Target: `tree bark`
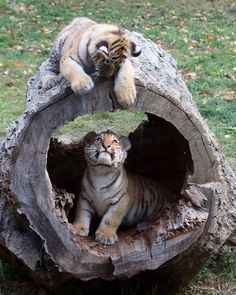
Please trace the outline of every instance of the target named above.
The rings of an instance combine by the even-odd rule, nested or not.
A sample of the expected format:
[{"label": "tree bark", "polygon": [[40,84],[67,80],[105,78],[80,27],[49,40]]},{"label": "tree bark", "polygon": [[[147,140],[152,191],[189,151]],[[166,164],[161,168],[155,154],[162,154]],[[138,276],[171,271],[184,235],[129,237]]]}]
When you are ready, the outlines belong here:
[{"label": "tree bark", "polygon": [[130,36],[142,49],[141,57],[132,59],[135,70],[137,97],[134,104],[126,110],[130,112],[142,111],[148,113],[148,120],[142,123],[130,136],[132,147],[127,160],[127,169],[146,176],[154,178],[173,189],[179,196],[179,200],[174,200],[147,232],[140,228],[120,229],[119,234],[119,243],[105,247],[95,242],[93,236],[86,238],[79,237],[74,234],[72,224],[74,203],[79,194],[79,183],[84,170],[83,145],[63,144],[51,139],[55,131],[67,122],[73,121],[78,116],[108,111],[114,111],[120,108],[113,91],[113,81],[99,81],[92,92],[83,96],[74,95],[67,81],[59,76],[57,85],[43,93],[39,86],[42,78],[45,74],[47,60],[42,64],[38,74],[29,81],[25,111],[11,128],[1,146],[0,193],[1,230],[0,237],[2,253],[19,261],[40,283],[52,288],[71,278],[85,280],[96,278],[109,280],[119,278],[128,278],[146,270],[171,278],[170,273],[175,273],[175,283],[186,284],[228,238],[236,227],[236,178],[206,123],[202,118],[178,70],[174,59],[151,41],[146,39],[133,31]]}]

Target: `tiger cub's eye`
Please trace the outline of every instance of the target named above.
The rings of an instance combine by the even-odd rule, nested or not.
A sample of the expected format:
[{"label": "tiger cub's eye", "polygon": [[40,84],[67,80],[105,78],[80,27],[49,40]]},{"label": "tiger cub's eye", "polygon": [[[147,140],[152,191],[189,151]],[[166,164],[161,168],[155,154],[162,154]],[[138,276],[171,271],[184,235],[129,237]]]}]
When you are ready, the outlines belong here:
[{"label": "tiger cub's eye", "polygon": [[102,142],[102,138],[101,137],[97,137],[96,140],[98,142]]},{"label": "tiger cub's eye", "polygon": [[115,138],[114,140],[113,138],[112,143],[118,143],[118,142]]}]

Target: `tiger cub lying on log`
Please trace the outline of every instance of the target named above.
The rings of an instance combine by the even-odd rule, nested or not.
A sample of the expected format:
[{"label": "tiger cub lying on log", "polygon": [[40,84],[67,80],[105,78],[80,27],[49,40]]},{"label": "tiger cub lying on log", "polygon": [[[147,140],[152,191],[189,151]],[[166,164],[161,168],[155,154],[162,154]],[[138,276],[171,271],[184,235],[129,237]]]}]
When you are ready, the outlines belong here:
[{"label": "tiger cub lying on log", "polygon": [[55,85],[59,71],[71,84],[72,90],[77,94],[83,94],[87,93],[94,87],[94,83],[90,75],[94,73],[97,76],[108,78],[115,77],[114,89],[119,103],[123,105],[129,105],[133,103],[136,96],[136,90],[134,80],[134,71],[131,63],[128,58],[132,56],[138,56],[141,52],[140,48],[131,41],[126,33],[114,25],[104,24],[99,24],[85,17],[80,17],[74,19],[69,25],[60,32],[54,44],[48,61],[47,70],[47,75],[43,78],[41,88],[47,89]]},{"label": "tiger cub lying on log", "polygon": [[111,245],[118,241],[117,230],[120,225],[134,225],[141,221],[154,220],[164,207],[171,194],[174,195],[170,191],[162,187],[156,181],[127,172],[123,165],[127,156],[127,152],[131,146],[128,138],[121,137],[109,130],[98,134],[93,132],[88,133],[84,139],[85,148],[84,150],[87,166],[82,180],[81,191],[77,204],[75,218],[73,225],[76,233],[82,236],[88,236],[91,220],[95,214],[102,219],[95,234],[96,240],[105,245]]}]

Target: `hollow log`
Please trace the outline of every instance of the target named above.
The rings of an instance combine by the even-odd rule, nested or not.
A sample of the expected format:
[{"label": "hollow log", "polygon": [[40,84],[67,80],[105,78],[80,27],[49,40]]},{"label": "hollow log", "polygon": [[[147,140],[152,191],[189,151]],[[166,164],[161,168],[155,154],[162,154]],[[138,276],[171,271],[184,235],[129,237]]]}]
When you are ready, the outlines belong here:
[{"label": "hollow log", "polygon": [[42,64],[38,73],[29,81],[24,112],[14,124],[1,145],[0,198],[1,225],[0,242],[2,255],[23,265],[38,282],[52,289],[70,279],[89,280],[94,278],[108,280],[120,278],[129,278],[144,271],[149,271],[153,276],[168,279],[178,285],[186,284],[227,239],[236,227],[236,178],[213,135],[197,109],[172,57],[151,41],[144,39],[139,33],[131,32],[130,37],[143,49],[140,57],[132,60],[135,71],[137,93],[136,102],[125,111],[130,112],[141,111],[147,113],[147,120],[140,123],[136,130],[131,130],[129,136],[132,146],[127,159],[126,168],[131,171],[157,180],[174,191],[179,197],[168,205],[157,220],[146,231],[140,227],[119,229],[119,242],[111,246],[103,246],[95,241],[93,234],[85,238],[75,235],[72,224],[74,204],[79,196],[81,178],[86,165],[83,156],[83,144],[65,144],[52,137],[57,129],[79,116],[101,112],[112,111],[122,108],[117,102],[113,89],[113,81],[103,80],[97,82],[93,91],[87,95],[79,96],[74,95],[68,82],[58,75],[58,84],[43,93],[39,86],[46,70],[47,60]]}]

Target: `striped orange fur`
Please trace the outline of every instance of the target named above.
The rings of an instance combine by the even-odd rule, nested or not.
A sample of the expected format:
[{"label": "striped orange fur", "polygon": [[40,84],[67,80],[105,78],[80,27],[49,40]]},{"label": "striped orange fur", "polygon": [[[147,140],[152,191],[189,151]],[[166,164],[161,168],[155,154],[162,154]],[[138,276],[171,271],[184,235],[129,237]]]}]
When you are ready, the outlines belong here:
[{"label": "striped orange fur", "polygon": [[136,96],[136,90],[134,82],[134,71],[129,58],[132,56],[138,56],[141,52],[140,48],[133,43],[125,32],[115,25],[105,24],[99,24],[85,17],[80,17],[74,19],[68,26],[61,31],[55,42],[48,61],[48,73],[43,79],[43,87],[47,88],[52,84],[52,81],[59,72],[70,82],[73,90],[76,94],[83,94],[87,93],[94,87],[94,83],[90,75],[93,74],[97,76],[108,78],[115,77],[114,89],[119,102],[124,105],[132,104]]},{"label": "striped orange fur", "polygon": [[118,241],[117,230],[120,225],[135,225],[141,221],[145,221],[154,220],[162,210],[166,203],[166,201],[170,196],[170,190],[164,189],[155,181],[129,172],[124,168],[124,164],[130,144],[128,138],[120,136],[109,130],[98,134],[94,132],[89,133],[84,137],[85,147],[85,156],[87,163],[87,167],[82,180],[82,186],[76,210],[76,216],[73,224],[77,233],[82,236],[87,236],[89,233],[90,223],[93,216],[96,215],[101,219],[100,225],[96,231],[96,240],[105,245],[111,245]]}]

